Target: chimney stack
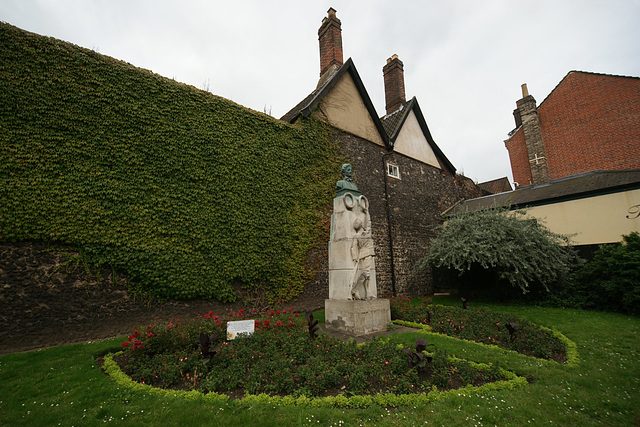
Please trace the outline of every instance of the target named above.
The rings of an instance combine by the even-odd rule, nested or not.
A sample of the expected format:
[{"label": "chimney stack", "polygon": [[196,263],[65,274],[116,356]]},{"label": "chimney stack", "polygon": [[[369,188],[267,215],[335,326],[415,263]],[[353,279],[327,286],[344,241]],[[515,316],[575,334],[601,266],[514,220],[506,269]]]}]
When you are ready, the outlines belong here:
[{"label": "chimney stack", "polygon": [[393,56],[387,59],[387,62],[383,69],[385,92],[386,109],[387,115],[392,113],[399,109],[406,101],[403,63],[395,53]]},{"label": "chimney stack", "polygon": [[523,98],[517,101],[517,111],[513,113],[516,120],[516,124],[521,123],[523,129],[524,139],[528,154],[533,185],[548,183],[550,179],[544,144],[539,115],[535,98],[529,94],[526,83],[521,86]]},{"label": "chimney stack", "polygon": [[341,33],[341,22],[336,16],[336,10],[331,7],[328,11],[328,16],[324,18],[318,31],[320,51],[320,66],[321,70],[320,75],[321,77],[334,65],[338,67],[343,65],[343,53]]}]

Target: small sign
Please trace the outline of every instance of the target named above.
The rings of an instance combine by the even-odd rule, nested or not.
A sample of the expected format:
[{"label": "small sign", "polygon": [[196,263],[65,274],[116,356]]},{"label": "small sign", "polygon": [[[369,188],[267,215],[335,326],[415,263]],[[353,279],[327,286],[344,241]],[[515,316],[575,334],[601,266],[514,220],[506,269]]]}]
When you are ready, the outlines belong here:
[{"label": "small sign", "polygon": [[250,335],[254,333],[255,327],[255,320],[244,320],[242,321],[231,321],[227,322],[227,340],[231,340],[235,339],[238,334],[246,334]]}]

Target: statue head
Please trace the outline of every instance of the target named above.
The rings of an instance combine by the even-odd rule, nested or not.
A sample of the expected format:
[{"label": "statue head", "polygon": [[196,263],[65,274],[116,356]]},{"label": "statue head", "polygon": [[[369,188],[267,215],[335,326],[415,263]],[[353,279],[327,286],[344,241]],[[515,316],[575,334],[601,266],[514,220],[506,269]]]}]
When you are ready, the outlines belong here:
[{"label": "statue head", "polygon": [[363,224],[360,218],[356,218],[354,221],[353,226],[356,231],[356,232],[363,228]]},{"label": "statue head", "polygon": [[350,163],[346,163],[342,165],[341,172],[344,177],[351,177],[352,173],[352,167]]}]

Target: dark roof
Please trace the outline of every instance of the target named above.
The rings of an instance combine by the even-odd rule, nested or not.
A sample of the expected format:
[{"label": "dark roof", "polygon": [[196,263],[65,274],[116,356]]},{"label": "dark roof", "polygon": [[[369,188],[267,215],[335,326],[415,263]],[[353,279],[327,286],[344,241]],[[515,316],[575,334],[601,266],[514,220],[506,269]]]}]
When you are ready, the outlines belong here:
[{"label": "dark roof", "polygon": [[391,137],[393,135],[397,136],[397,134],[402,124],[406,118],[406,112],[411,111],[404,107],[408,105],[405,101],[398,109],[392,113],[382,117],[380,119],[387,135],[387,136]]},{"label": "dark roof", "polygon": [[480,188],[490,194],[495,194],[513,190],[513,189],[507,177],[500,178],[477,184]]},{"label": "dark roof", "polygon": [[417,100],[414,96],[410,101],[402,105],[399,109],[392,113],[381,118],[381,121],[388,138],[390,145],[392,148],[410,112],[413,111],[417,119],[423,133],[427,141],[439,160],[442,166],[447,168],[455,176],[456,169],[441,150],[435,142],[431,134]]},{"label": "dark roof", "polygon": [[327,72],[321,78],[319,86],[297,105],[280,118],[290,123],[294,122],[301,116],[308,117],[315,108],[341,78],[345,73],[349,73],[352,78],[361,97],[386,147],[391,149],[387,135],[359,75],[350,57],[343,65],[336,69]]},{"label": "dark roof", "polygon": [[598,195],[623,191],[640,187],[640,169],[612,171],[592,171],[551,181],[547,184],[533,185],[519,188],[513,191],[462,201],[447,213],[458,213],[466,211],[472,211],[501,206],[511,209],[515,209],[548,204],[569,200],[591,197]]}]

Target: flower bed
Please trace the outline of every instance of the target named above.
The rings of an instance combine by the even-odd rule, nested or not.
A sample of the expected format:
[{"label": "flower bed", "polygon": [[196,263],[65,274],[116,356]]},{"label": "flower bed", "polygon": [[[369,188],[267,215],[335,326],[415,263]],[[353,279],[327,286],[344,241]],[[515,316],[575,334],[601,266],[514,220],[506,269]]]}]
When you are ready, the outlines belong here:
[{"label": "flower bed", "polygon": [[[422,348],[403,348],[397,344],[379,339],[357,346],[354,341],[345,342],[327,335],[311,338],[304,317],[286,310],[250,314],[255,319],[255,333],[249,337],[241,337],[226,342],[226,325],[219,317],[209,313],[197,321],[157,323],[135,331],[123,345],[123,352],[115,358],[123,372],[139,383],[162,388],[220,393],[239,398],[248,394],[315,398],[333,396],[358,396],[382,394],[402,395],[456,389],[470,385],[477,386],[507,379],[508,373],[499,368],[451,358],[444,351],[437,349],[433,353],[421,352]],[[205,349],[198,347],[200,332],[212,340]],[[249,315],[242,310],[228,315],[233,319],[246,319]]]},{"label": "flower bed", "polygon": [[448,306],[432,305],[430,297],[417,302],[404,297],[391,298],[391,312],[393,320],[400,320],[429,325],[433,332],[458,338],[496,346],[530,356],[564,363],[567,359],[567,353],[565,344],[549,330],[511,314],[494,312],[483,309],[466,309]]}]

